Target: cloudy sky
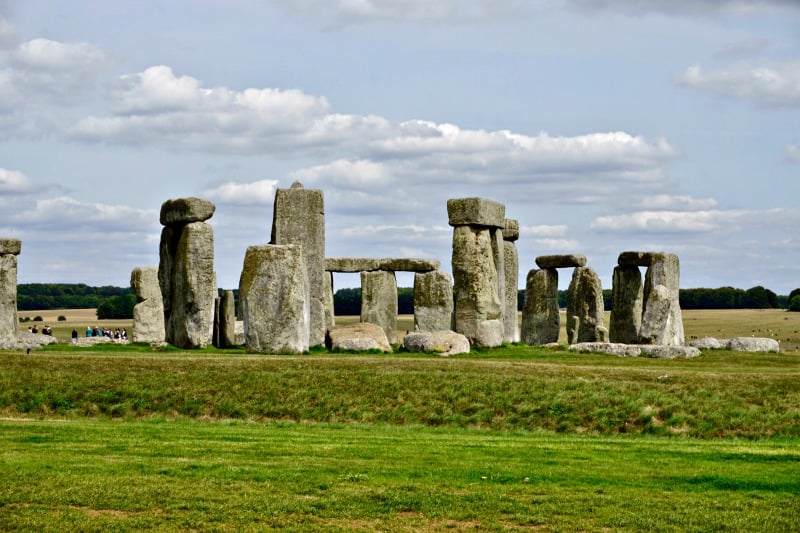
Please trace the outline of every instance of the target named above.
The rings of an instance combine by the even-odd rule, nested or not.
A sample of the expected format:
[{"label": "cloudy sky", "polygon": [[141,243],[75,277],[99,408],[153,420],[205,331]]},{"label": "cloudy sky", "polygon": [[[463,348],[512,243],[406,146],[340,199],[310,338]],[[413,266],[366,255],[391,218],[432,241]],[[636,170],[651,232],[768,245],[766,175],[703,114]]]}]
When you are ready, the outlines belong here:
[{"label": "cloudy sky", "polygon": [[[520,220],[520,287],[538,254],[583,253],[608,287],[618,253],[627,250],[663,250],[680,255],[682,287],[764,286],[782,295],[800,285],[800,1],[786,0],[214,0],[143,2],[136,0],[0,0],[0,236],[23,239],[18,281],[127,285],[132,267],[158,264],[159,207],[168,198],[199,196],[215,202],[216,267],[221,288],[236,288],[246,247],[269,241],[274,191],[297,181],[325,192],[328,256],[437,257],[449,271],[452,230],[447,224],[446,200],[477,195],[505,203],[508,217]],[[357,278],[336,276],[336,287],[357,285]]]}]

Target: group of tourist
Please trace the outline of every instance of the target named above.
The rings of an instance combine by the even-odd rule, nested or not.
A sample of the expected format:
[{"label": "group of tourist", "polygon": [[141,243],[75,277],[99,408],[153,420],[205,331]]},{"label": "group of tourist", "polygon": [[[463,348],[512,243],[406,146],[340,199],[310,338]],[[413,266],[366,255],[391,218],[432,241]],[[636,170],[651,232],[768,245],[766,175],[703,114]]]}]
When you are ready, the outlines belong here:
[{"label": "group of tourist", "polygon": [[88,326],[85,333],[85,337],[97,337],[101,336],[119,340],[127,340],[127,331],[124,327],[123,329],[118,328],[114,331],[105,327],[99,328],[96,326]]},{"label": "group of tourist", "polygon": [[[49,325],[45,324],[42,328],[41,333],[45,335],[52,335],[52,329]],[[34,325],[28,327],[28,331],[29,333],[33,333],[35,334],[40,333],[38,328],[36,324],[32,324]]]}]

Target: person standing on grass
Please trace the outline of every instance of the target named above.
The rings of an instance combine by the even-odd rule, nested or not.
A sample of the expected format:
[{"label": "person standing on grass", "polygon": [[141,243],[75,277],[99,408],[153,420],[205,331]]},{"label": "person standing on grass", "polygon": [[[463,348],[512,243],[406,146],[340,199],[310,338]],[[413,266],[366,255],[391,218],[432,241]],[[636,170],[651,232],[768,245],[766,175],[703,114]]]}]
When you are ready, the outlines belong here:
[{"label": "person standing on grass", "polygon": [[78,343],[78,331],[75,329],[73,329],[71,334],[72,340],[72,344],[75,345]]}]

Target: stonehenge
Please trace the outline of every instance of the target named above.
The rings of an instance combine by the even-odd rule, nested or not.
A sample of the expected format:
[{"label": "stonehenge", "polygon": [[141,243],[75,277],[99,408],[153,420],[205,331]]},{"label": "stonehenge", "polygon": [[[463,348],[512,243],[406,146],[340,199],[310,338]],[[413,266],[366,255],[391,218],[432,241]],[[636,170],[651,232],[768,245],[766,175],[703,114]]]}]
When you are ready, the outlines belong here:
[{"label": "stonehenge", "polygon": [[0,341],[15,339],[18,325],[17,302],[17,272],[18,262],[17,257],[21,251],[21,241],[16,239],[0,239]]},{"label": "stonehenge", "polygon": [[505,219],[503,231],[504,278],[505,282],[504,299],[504,341],[508,343],[519,342],[520,334],[517,315],[518,303],[518,292],[519,260],[515,242],[519,239],[519,222],[514,219]]},{"label": "stonehenge", "polygon": [[158,267],[138,267],[133,269],[130,283],[138,300],[133,310],[133,323],[131,340],[136,343],[161,344],[165,342],[165,333],[164,310],[161,289],[159,284]]},{"label": "stonehenge", "polygon": [[158,276],[163,300],[166,342],[179,347],[188,348],[204,347],[212,343],[214,303],[217,293],[216,276],[214,270],[214,243],[212,227],[205,222],[213,215],[215,208],[214,203],[198,198],[183,198],[164,202],[161,207],[160,220],[164,227],[161,235]]}]

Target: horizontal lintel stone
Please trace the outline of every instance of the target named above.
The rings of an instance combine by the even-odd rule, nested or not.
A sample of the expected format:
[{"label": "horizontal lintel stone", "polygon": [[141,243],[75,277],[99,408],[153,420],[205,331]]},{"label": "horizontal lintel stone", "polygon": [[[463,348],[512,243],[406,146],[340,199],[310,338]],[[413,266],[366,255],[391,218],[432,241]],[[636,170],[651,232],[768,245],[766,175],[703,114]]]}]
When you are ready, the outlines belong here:
[{"label": "horizontal lintel stone", "polygon": [[162,204],[160,214],[160,223],[165,226],[185,224],[196,222],[204,222],[212,217],[216,208],[212,202],[204,199],[193,197],[188,198],[170,199]]},{"label": "horizontal lintel stone", "polygon": [[675,255],[664,252],[651,252],[631,251],[621,252],[618,258],[618,265],[623,266],[637,266],[650,267],[655,261],[663,260],[668,256]]},{"label": "horizontal lintel stone", "polygon": [[440,261],[435,259],[413,258],[325,258],[325,270],[330,272],[347,273],[353,273],[375,271],[422,272],[434,271],[440,269]]},{"label": "horizontal lintel stone", "polygon": [[17,239],[0,239],[0,255],[19,255],[21,251],[21,241]]},{"label": "horizontal lintel stone", "polygon": [[519,224],[518,220],[514,219],[505,219],[504,223],[503,232],[503,239],[506,241],[510,241],[512,242],[518,240],[520,235]]},{"label": "horizontal lintel stone", "polygon": [[477,226],[492,227],[502,229],[505,223],[505,205],[501,203],[491,200],[477,197],[452,199],[447,201],[448,220],[451,226]]},{"label": "horizontal lintel stone", "polygon": [[576,254],[565,254],[563,255],[546,255],[536,257],[535,261],[538,267],[542,269],[564,268],[577,267],[585,267],[587,260],[584,255]]}]

